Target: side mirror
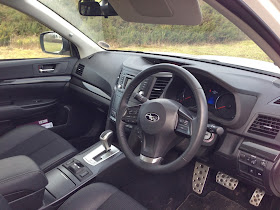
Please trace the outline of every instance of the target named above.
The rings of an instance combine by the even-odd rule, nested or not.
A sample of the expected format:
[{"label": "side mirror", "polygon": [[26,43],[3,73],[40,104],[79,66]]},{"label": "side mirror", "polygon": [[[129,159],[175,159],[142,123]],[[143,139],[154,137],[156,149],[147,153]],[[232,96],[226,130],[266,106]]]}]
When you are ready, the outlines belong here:
[{"label": "side mirror", "polygon": [[103,0],[99,3],[94,0],[79,0],[78,6],[80,14],[83,16],[102,16],[106,17],[111,16],[116,16],[118,15],[115,11],[111,5],[108,1],[109,0]]},{"label": "side mirror", "polygon": [[41,48],[43,52],[51,54],[64,55],[70,55],[70,48],[69,41],[62,37],[58,34],[54,32],[45,32],[40,35],[40,40]]}]

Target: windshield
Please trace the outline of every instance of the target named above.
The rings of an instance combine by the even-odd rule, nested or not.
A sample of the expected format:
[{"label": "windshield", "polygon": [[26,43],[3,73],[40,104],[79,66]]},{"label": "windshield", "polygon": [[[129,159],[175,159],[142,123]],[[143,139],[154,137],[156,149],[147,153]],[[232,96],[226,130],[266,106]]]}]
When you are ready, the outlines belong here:
[{"label": "windshield", "polygon": [[[234,63],[241,62],[237,65],[245,65],[252,63],[251,59],[261,61],[272,62],[269,58],[260,48],[232,23],[207,4],[201,1],[199,1],[203,17],[203,21],[200,25],[194,26],[164,25],[147,24],[127,22],[123,20],[118,16],[106,18],[102,17],[85,17],[80,15],[78,9],[78,0],[61,0],[57,1],[49,0],[39,0],[45,5],[57,13],[81,31],[99,45],[104,47],[104,42],[110,45],[110,50],[140,51],[158,53],[163,53],[198,56],[208,59],[218,60],[221,58],[226,59],[228,63],[232,63],[229,58],[234,57],[247,58],[242,60],[234,60]],[[256,66],[258,67],[266,62],[259,62]]]}]

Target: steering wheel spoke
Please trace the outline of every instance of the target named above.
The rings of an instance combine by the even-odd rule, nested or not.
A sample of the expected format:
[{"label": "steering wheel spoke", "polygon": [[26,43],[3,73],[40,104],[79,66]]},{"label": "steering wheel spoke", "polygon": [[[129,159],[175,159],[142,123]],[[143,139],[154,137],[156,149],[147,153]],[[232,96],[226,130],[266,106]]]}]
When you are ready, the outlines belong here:
[{"label": "steering wheel spoke", "polygon": [[175,130],[176,132],[181,134],[187,137],[191,137],[192,135],[193,125],[196,121],[196,114],[192,112],[183,106],[181,106],[178,111],[178,121]]},{"label": "steering wheel spoke", "polygon": [[123,116],[122,117],[122,121],[128,124],[137,124],[138,122],[138,118],[139,112],[141,105],[137,105],[135,106],[131,106],[127,107],[125,111]]}]

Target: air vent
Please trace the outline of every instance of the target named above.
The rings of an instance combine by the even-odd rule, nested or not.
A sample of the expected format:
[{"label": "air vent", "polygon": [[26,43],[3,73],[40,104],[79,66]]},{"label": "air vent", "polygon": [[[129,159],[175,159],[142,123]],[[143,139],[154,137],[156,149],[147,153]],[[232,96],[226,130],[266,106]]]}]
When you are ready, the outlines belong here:
[{"label": "air vent", "polygon": [[156,81],[151,92],[149,99],[156,99],[160,97],[163,92],[165,88],[169,82],[171,78],[172,77],[157,77]]},{"label": "air vent", "polygon": [[275,101],[272,103],[280,105],[280,98]]},{"label": "air vent", "polygon": [[251,133],[261,136],[266,137],[271,139],[275,139],[280,129],[280,119],[279,119],[272,117],[261,115],[259,115],[252,124],[249,129],[248,132]]},{"label": "air vent", "polygon": [[83,73],[83,71],[85,66],[81,64],[79,64],[76,70],[76,74],[80,75],[81,77]]}]

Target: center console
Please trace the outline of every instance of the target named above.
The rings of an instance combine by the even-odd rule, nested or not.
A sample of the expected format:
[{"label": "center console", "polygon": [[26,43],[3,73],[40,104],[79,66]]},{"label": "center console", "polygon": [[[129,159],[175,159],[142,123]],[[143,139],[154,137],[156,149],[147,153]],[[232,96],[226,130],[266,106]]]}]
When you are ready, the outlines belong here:
[{"label": "center console", "polygon": [[124,158],[125,157],[121,151],[116,147],[111,145],[113,134],[112,136],[112,131],[108,130],[102,133],[100,137],[100,141],[84,151],[52,170],[46,173],[46,176],[48,180],[48,184],[46,187],[44,198],[44,208],[57,205],[63,201],[71,194],[75,192],[79,189],[87,184],[94,179],[97,175]]}]

